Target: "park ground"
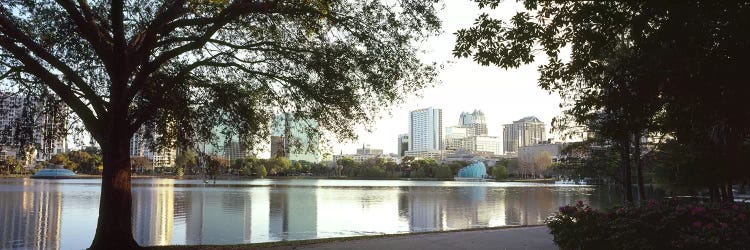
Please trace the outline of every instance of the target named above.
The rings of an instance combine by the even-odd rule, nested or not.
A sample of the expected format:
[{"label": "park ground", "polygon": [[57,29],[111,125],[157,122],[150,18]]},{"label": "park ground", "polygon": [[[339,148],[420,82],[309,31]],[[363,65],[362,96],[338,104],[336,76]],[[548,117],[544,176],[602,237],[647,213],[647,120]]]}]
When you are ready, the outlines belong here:
[{"label": "park ground", "polygon": [[208,245],[198,246],[178,246],[152,247],[148,249],[163,250],[200,250],[257,249],[282,250],[293,249],[323,250],[340,249],[373,249],[406,250],[429,249],[433,250],[466,249],[557,249],[548,230],[545,226],[525,226],[523,227],[512,227],[477,229],[453,231],[405,234],[322,239],[235,245],[228,245],[212,246]]}]

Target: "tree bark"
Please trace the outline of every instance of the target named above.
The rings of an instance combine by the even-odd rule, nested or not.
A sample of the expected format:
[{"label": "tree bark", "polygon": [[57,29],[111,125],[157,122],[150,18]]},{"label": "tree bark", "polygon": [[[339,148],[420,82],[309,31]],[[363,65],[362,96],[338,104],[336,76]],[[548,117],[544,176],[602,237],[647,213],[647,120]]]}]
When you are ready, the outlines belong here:
[{"label": "tree bark", "polygon": [[634,163],[636,166],[638,187],[639,193],[639,198],[640,202],[646,202],[645,188],[643,174],[643,169],[641,157],[641,142],[640,140],[642,135],[641,132],[636,132],[634,136],[634,142],[633,140],[634,150],[633,156],[634,158]]},{"label": "tree bark", "polygon": [[90,249],[131,249],[139,247],[133,237],[132,226],[132,209],[131,176],[129,146],[131,134],[127,132],[129,124],[126,119],[126,112],[117,112],[123,114],[116,117],[111,117],[106,133],[101,142],[104,166],[102,176],[101,193],[98,222],[95,236]]},{"label": "tree bark", "polygon": [[629,205],[633,204],[633,200],[631,175],[630,156],[630,150],[629,139],[623,140],[621,153],[622,167],[621,166],[623,181],[623,188],[625,192],[625,205]]}]

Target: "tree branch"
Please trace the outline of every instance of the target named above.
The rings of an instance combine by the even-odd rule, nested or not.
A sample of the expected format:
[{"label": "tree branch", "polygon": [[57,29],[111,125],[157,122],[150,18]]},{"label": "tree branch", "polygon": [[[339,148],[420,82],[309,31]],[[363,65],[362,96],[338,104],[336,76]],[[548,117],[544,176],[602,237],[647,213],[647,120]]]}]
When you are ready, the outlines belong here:
[{"label": "tree branch", "polygon": [[150,62],[141,63],[140,69],[137,75],[127,93],[126,100],[132,100],[139,91],[143,88],[147,81],[147,77],[159,69],[162,65],[179,56],[190,51],[202,48],[209,41],[211,37],[229,22],[240,16],[252,13],[271,13],[279,4],[274,1],[269,1],[259,2],[243,0],[235,0],[226,7],[218,14],[215,17],[207,19],[194,19],[194,21],[183,21],[185,22],[176,21],[169,24],[162,32],[171,32],[174,28],[179,27],[174,25],[175,23],[190,24],[193,22],[200,23],[211,24],[202,35],[196,36],[196,40],[164,52],[157,56]]},{"label": "tree branch", "polygon": [[22,44],[36,55],[64,74],[84,95],[87,98],[98,115],[104,115],[105,112],[103,104],[104,102],[86,82],[71,68],[65,63],[61,61],[37,43],[27,36],[20,30],[8,19],[4,16],[0,15],[0,27],[4,28],[4,33],[9,37],[14,39]]},{"label": "tree branch", "polygon": [[156,46],[157,37],[160,35],[166,35],[161,32],[168,23],[183,14],[184,14],[186,9],[184,7],[185,0],[176,0],[170,3],[163,4],[158,12],[159,13],[146,29],[134,36],[129,43],[128,47],[132,54],[133,52],[131,65],[129,65],[128,72],[132,72],[139,64],[142,65],[147,62],[149,54]]},{"label": "tree branch", "polygon": [[56,0],[56,2],[64,8],[77,27],[79,32],[85,40],[86,40],[91,44],[95,52],[101,59],[104,65],[109,69],[112,67],[112,46],[111,48],[112,39],[107,31],[100,28],[96,23],[86,3],[81,5],[87,16],[86,20],[77,9],[74,3],[70,0]]},{"label": "tree branch", "polygon": [[40,63],[30,56],[28,51],[16,45],[12,39],[4,35],[0,35],[0,47],[4,48],[14,55],[16,59],[25,65],[25,71],[37,77],[46,85],[51,89],[80,117],[87,128],[96,137],[101,137],[101,131],[99,126],[97,126],[97,119],[92,112],[79,98],[73,91],[56,76],[43,67]]}]

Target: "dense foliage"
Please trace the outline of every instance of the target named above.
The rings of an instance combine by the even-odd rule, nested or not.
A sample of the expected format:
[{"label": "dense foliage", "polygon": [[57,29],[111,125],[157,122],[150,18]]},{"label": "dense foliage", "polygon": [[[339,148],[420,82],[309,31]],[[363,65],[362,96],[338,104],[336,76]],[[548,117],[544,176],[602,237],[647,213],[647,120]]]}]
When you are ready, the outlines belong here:
[{"label": "dense foliage", "polygon": [[371,122],[384,108],[402,100],[412,92],[430,84],[435,76],[435,67],[420,62],[415,44],[438,30],[440,25],[432,1],[400,1],[396,2],[331,0],[299,1],[201,0],[6,0],[0,6],[0,91],[19,92],[29,95],[53,94],[65,103],[102,149],[104,166],[98,225],[92,249],[133,248],[138,247],[132,236],[132,201],[128,147],[131,138],[137,130],[160,145],[191,145],[196,142],[216,142],[215,137],[235,138],[250,148],[267,139],[269,122],[276,113],[292,113],[296,118],[316,120],[317,126],[303,130],[311,137],[328,132],[341,138],[354,138],[354,125]]},{"label": "dense foliage", "polygon": [[[742,68],[746,68],[745,60],[750,54],[750,34],[745,30],[750,24],[750,4],[746,1],[543,1],[527,0],[521,1],[526,10],[517,12],[509,21],[498,19],[488,14],[480,15],[472,27],[456,31],[457,41],[453,54],[459,57],[471,57],[480,64],[512,68],[534,62],[538,56],[547,59],[539,68],[539,85],[546,90],[557,92],[563,99],[564,115],[553,122],[557,129],[585,127],[600,137],[611,141],[620,154],[621,176],[628,203],[633,201],[630,186],[633,163],[639,188],[643,189],[642,149],[641,141],[642,135],[662,134],[671,136],[691,150],[700,163],[710,163],[713,170],[704,174],[702,186],[709,189],[714,200],[731,200],[730,186],[735,181],[748,179],[748,172],[741,164],[741,147],[750,137],[750,110],[742,108],[750,97],[750,91]],[[481,8],[496,9],[502,0],[476,0]]]},{"label": "dense foliage", "polygon": [[604,211],[592,209],[581,201],[573,205],[560,207],[559,212],[547,219],[547,224],[554,237],[554,241],[562,249],[746,249],[750,241],[750,208],[747,204],[707,204],[670,200],[661,202],[651,201],[641,206],[632,206],[618,207]]}]

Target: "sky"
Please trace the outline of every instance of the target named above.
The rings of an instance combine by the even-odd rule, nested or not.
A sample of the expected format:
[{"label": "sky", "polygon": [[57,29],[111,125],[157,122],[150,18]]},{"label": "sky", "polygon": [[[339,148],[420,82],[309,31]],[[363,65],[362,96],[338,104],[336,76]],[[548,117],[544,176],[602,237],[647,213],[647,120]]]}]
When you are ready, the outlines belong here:
[{"label": "sky", "polygon": [[502,125],[529,116],[535,116],[546,124],[549,139],[550,122],[562,112],[558,104],[562,101],[556,93],[549,93],[538,86],[537,81],[539,75],[537,68],[545,57],[537,57],[537,62],[514,69],[505,70],[494,66],[481,66],[470,59],[458,59],[453,57],[451,53],[455,43],[455,31],[470,27],[479,13],[486,12],[493,16],[507,20],[517,12],[523,10],[522,5],[513,1],[505,1],[495,10],[484,9],[480,10],[474,1],[464,0],[447,0],[439,14],[442,21],[443,31],[439,36],[431,38],[422,45],[422,49],[427,51],[423,59],[427,62],[441,62],[445,67],[439,74],[439,82],[435,86],[419,91],[418,95],[402,104],[392,107],[390,114],[384,113],[382,118],[373,124],[371,132],[366,131],[364,127],[357,128],[359,139],[354,142],[345,142],[332,145],[332,154],[352,154],[364,144],[369,144],[374,148],[384,149],[384,153],[397,153],[397,136],[408,132],[408,111],[429,107],[439,108],[443,110],[443,121],[444,127],[457,125],[461,111],[471,112],[476,109],[482,110],[485,114],[489,135],[502,137]]}]

